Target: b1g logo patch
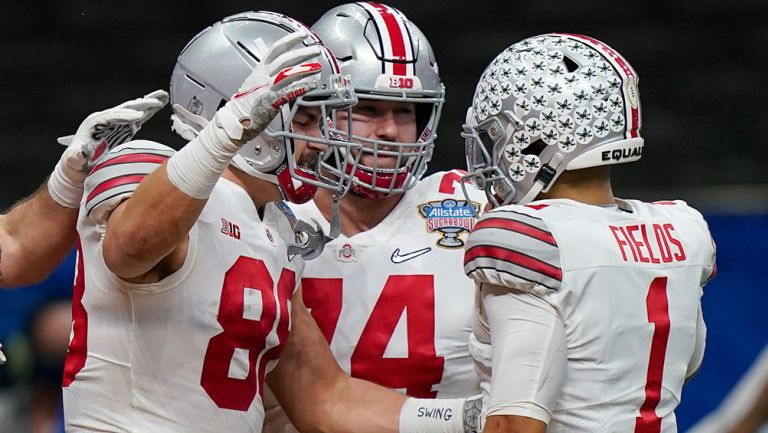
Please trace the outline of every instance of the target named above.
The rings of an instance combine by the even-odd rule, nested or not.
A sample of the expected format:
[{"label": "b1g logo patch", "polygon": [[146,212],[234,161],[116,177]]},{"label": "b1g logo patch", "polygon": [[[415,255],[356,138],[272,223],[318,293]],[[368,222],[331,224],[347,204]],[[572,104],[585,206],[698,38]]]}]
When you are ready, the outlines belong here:
[{"label": "b1g logo patch", "polygon": [[426,228],[427,232],[437,232],[442,236],[436,241],[436,245],[445,248],[460,248],[464,246],[464,242],[460,237],[461,234],[470,232],[474,227],[480,208],[478,203],[466,200],[444,199],[445,200],[428,202],[417,206],[419,213],[426,221]]}]

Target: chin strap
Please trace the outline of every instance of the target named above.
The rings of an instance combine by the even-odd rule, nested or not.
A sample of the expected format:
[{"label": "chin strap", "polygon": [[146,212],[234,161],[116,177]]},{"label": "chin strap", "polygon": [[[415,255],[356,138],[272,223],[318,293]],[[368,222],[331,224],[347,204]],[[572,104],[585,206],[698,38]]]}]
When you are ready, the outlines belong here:
[{"label": "chin strap", "polygon": [[531,188],[516,204],[526,204],[536,199],[540,192],[544,190],[548,190],[552,183],[557,172],[557,168],[562,162],[563,158],[560,153],[556,153],[547,164],[544,164],[537,175],[533,185]]},{"label": "chin strap", "polygon": [[331,219],[330,224],[329,235],[330,239],[336,239],[340,234],[340,200],[341,196],[337,193],[334,193],[332,197]]}]

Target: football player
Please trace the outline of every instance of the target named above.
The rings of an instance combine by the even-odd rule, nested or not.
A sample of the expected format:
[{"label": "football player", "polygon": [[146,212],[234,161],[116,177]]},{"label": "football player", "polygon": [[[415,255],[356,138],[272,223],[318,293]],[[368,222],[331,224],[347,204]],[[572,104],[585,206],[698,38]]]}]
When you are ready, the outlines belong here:
[{"label": "football player", "polygon": [[427,403],[445,414],[438,419],[418,417],[424,405],[419,401],[344,374],[332,358],[326,342],[305,307],[297,287],[304,265],[301,257],[315,254],[312,243],[324,236],[302,227],[280,199],[299,202],[311,198],[316,187],[329,188],[339,197],[348,187],[348,178],[320,178],[318,152],[340,160],[338,152],[352,153],[355,146],[332,131],[331,113],[357,101],[327,48],[303,25],[287,17],[267,11],[234,15],[201,32],[182,50],[172,77],[171,96],[176,113],[176,130],[196,137],[177,154],[162,144],[139,140],[116,147],[90,172],[78,223],[81,242],[73,309],[73,335],[64,375],[65,415],[68,431],[217,432],[261,432],[264,412],[261,398],[266,380],[296,425],[306,431],[400,431],[463,431],[463,399]]},{"label": "football player", "polygon": [[[468,349],[475,284],[462,272],[463,239],[474,224],[477,212],[486,204],[484,194],[477,190],[466,200],[459,185],[463,173],[457,170],[437,173],[422,179],[432,154],[444,93],[435,57],[427,38],[401,11],[380,3],[360,2],[338,6],[326,12],[312,28],[337,57],[342,73],[349,75],[359,101],[350,112],[337,112],[336,126],[344,132],[351,127],[351,141],[363,144],[362,150],[346,157],[357,162],[350,193],[342,197],[340,209],[341,231],[317,259],[307,262],[301,281],[304,301],[328,342],[339,365],[354,377],[363,378],[413,396],[425,398],[470,396],[479,392],[479,384]],[[326,232],[333,231],[333,199],[331,191],[319,190],[313,201],[292,208],[300,219],[320,221]],[[277,409],[268,411],[266,431],[292,431]],[[324,164],[324,172],[340,179],[345,173],[331,162]]]},{"label": "football player", "polygon": [[75,135],[60,138],[59,142],[67,146],[49,179],[34,194],[15,205],[6,213],[0,216],[0,288],[9,288],[32,284],[45,278],[61,261],[74,245],[76,235],[75,226],[82,196],[84,179],[89,171],[106,152],[117,145],[131,140],[141,126],[168,102],[168,94],[163,91],[156,91],[141,98],[129,101],[112,108],[89,115],[79,127]]},{"label": "football player", "polygon": [[498,55],[483,73],[467,116],[465,131],[469,177],[488,197],[494,208],[481,217],[467,241],[464,269],[479,285],[477,321],[469,344],[479,366],[486,405],[485,432],[652,432],[677,431],[674,410],[679,403],[684,382],[696,372],[702,360],[706,331],[700,305],[701,290],[715,271],[715,248],[706,223],[698,212],[680,200],[649,203],[614,198],[610,176],[611,165],[639,160],[643,150],[637,73],[618,52],[596,39],[575,34],[545,34],[517,42]]}]

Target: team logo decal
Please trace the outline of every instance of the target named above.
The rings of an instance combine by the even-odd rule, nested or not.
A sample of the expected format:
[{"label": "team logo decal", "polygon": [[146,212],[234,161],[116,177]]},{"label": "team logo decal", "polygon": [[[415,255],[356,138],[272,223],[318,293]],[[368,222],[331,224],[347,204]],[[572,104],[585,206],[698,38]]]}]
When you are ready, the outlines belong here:
[{"label": "team logo decal", "polygon": [[474,227],[480,208],[479,204],[471,201],[451,199],[446,199],[439,201],[433,201],[421,204],[417,206],[419,213],[426,221],[426,230],[431,233],[436,232],[442,236],[436,241],[436,245],[445,248],[460,248],[464,246],[464,241],[459,237],[464,233],[470,232]]},{"label": "team logo decal", "polygon": [[188,111],[196,115],[198,115],[202,112],[204,105],[201,101],[194,96],[193,96],[191,100],[189,102],[187,108]]}]

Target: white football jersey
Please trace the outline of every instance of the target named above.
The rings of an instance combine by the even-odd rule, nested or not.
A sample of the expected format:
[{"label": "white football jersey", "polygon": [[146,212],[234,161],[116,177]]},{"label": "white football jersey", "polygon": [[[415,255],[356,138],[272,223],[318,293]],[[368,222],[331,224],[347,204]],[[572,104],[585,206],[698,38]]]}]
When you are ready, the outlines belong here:
[{"label": "white football jersey", "polygon": [[[702,288],[714,272],[714,245],[702,215],[681,201],[648,203],[631,200],[619,201],[619,210],[587,205],[569,200],[545,200],[524,206],[503,206],[484,214],[469,237],[465,259],[465,272],[479,282],[513,288],[534,294],[548,303],[564,325],[566,362],[564,383],[552,407],[544,408],[552,414],[547,432],[676,432],[674,410],[680,401],[682,388],[690,364],[696,363],[696,338]],[[491,387],[503,385],[505,378],[491,376]],[[474,334],[482,341],[493,330],[481,329]],[[480,311],[479,326],[487,322]]]},{"label": "white football jersey", "polygon": [[[304,302],[327,339],[340,366],[354,377],[362,378],[416,397],[431,398],[447,398],[473,395],[479,392],[479,383],[467,347],[471,326],[474,284],[462,271],[464,240],[476,221],[474,214],[486,204],[484,193],[471,188],[472,202],[467,204],[460,183],[460,170],[432,174],[410,189],[385,219],[373,228],[348,238],[342,234],[327,245],[319,258],[308,261],[301,282]],[[292,207],[298,218],[306,221],[317,220],[327,233],[329,225],[313,202]],[[268,410],[266,432],[287,431],[278,419],[282,416],[278,408],[271,410],[267,401]]]},{"label": "white football jersey", "polygon": [[285,205],[268,204],[261,219],[249,195],[239,186],[223,178],[218,181],[206,205],[189,234],[189,248],[183,268],[155,284],[138,285],[124,282],[109,271],[102,258],[101,245],[104,227],[96,225],[87,215],[99,202],[117,194],[129,195],[144,176],[159,165],[151,158],[170,155],[170,149],[153,143],[135,142],[119,146],[91,173],[78,223],[80,242],[73,306],[73,332],[65,368],[63,389],[66,431],[145,432],[261,432],[264,413],[262,399],[264,376],[274,367],[289,332],[289,303],[304,265],[300,257],[288,260],[287,244],[294,236]]}]

